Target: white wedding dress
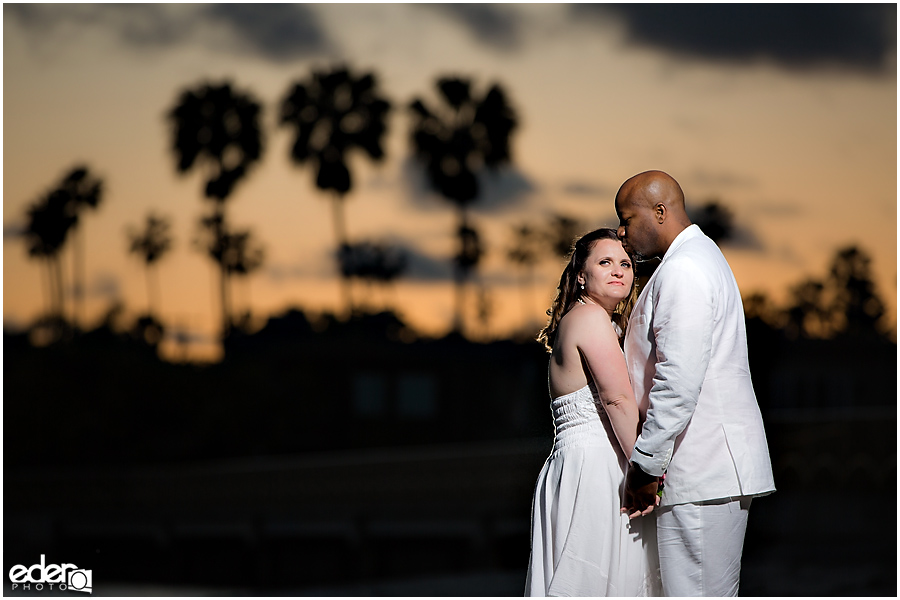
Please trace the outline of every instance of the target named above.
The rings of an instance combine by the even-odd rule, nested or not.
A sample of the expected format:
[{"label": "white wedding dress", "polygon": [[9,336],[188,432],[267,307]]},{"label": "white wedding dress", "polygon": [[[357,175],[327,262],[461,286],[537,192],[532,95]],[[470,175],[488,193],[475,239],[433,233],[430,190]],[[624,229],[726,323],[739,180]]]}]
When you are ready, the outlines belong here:
[{"label": "white wedding dress", "polygon": [[526,583],[526,596],[661,596],[655,530],[655,514],[631,520],[620,512],[627,462],[592,384],[575,392],[553,399],[551,403],[555,427],[554,446],[538,477],[533,502],[531,555]]}]

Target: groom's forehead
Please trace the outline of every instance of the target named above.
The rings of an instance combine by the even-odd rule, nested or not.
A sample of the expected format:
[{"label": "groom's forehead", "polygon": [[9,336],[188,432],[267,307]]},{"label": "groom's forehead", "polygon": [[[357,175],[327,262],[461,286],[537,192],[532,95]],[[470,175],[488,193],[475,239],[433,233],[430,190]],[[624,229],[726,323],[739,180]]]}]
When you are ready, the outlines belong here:
[{"label": "groom's forehead", "polygon": [[620,214],[626,213],[631,214],[639,211],[643,204],[643,203],[631,196],[627,197],[622,199],[617,199],[615,204],[616,212]]}]

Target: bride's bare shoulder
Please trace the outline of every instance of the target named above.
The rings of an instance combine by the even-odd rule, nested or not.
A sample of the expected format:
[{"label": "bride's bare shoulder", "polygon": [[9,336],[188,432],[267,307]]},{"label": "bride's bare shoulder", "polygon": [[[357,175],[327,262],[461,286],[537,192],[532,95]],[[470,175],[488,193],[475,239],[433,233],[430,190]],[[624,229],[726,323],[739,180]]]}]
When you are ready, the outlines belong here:
[{"label": "bride's bare shoulder", "polygon": [[612,324],[609,315],[604,308],[593,304],[580,304],[571,308],[561,319],[558,329],[558,337],[563,338],[579,338],[583,335],[593,335],[598,331],[612,330]]}]

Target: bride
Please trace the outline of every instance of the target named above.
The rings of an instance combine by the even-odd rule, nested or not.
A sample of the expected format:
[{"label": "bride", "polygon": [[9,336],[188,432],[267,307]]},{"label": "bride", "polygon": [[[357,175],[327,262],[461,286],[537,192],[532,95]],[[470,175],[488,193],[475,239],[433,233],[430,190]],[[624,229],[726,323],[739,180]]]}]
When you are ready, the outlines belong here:
[{"label": "bride", "polygon": [[550,350],[549,385],[555,429],[553,448],[538,477],[533,502],[531,555],[526,583],[526,596],[643,596],[659,594],[655,536],[655,514],[632,520],[621,512],[623,485],[631,450],[639,433],[639,409],[635,401],[620,344],[636,295],[633,261],[624,250],[613,229],[602,228],[578,238],[559,283],[557,296],[549,312],[550,320],[537,338]]}]

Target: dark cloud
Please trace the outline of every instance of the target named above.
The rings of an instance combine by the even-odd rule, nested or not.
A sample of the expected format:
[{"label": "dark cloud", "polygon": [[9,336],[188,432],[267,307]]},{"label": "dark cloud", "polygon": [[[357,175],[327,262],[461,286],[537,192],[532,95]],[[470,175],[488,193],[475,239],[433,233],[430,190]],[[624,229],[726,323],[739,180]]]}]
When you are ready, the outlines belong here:
[{"label": "dark cloud", "polygon": [[[171,5],[167,4],[4,4],[4,18],[14,20],[20,28],[32,34],[37,43],[59,41],[56,35],[65,30],[67,35],[83,34],[90,28],[107,30],[117,35],[125,45],[144,50],[206,40],[198,32],[203,25],[221,25],[231,36],[234,42],[223,45],[232,52],[250,52],[274,61],[283,61],[303,57],[327,49],[330,45],[313,12],[304,5],[280,4]],[[222,41],[207,40],[214,50],[222,50]]]},{"label": "dark cloud", "polygon": [[[523,205],[536,190],[534,183],[519,171],[512,167],[505,167],[492,172],[489,168],[478,174],[480,197],[469,205],[469,210],[475,214],[496,213],[511,208]],[[407,187],[409,200],[420,210],[445,210],[452,205],[431,188],[428,182],[422,165],[415,158],[406,158],[403,163],[401,171]]]},{"label": "dark cloud", "polygon": [[397,244],[407,256],[408,267],[401,277],[406,280],[425,281],[452,281],[454,276],[451,257],[434,257],[427,254],[422,251],[407,244]]},{"label": "dark cloud", "polygon": [[481,197],[473,206],[473,212],[494,212],[522,204],[536,189],[532,181],[521,172],[514,168],[506,167],[496,171],[486,170],[479,175],[479,183],[481,187]]},{"label": "dark cloud", "polygon": [[711,171],[704,169],[698,169],[688,175],[686,183],[691,187],[696,186],[700,186],[726,188],[751,188],[757,185],[756,179],[736,173],[725,171]]},{"label": "dark cloud", "polygon": [[205,12],[211,19],[220,21],[230,27],[244,45],[265,57],[275,60],[289,60],[302,57],[326,48],[329,44],[313,13],[303,5],[291,4],[219,4],[206,7]]},{"label": "dark cloud", "polygon": [[729,237],[722,242],[723,245],[732,248],[763,253],[767,251],[765,246],[756,233],[745,224],[735,224]]},{"label": "dark cloud", "polygon": [[24,236],[26,232],[26,226],[18,222],[18,224],[4,224],[3,229],[3,238],[4,242],[9,241],[15,241]]},{"label": "dark cloud", "polygon": [[94,298],[107,298],[115,300],[121,296],[119,279],[116,275],[109,273],[101,273],[94,275],[87,287],[87,296]]},{"label": "dark cloud", "polygon": [[578,181],[574,181],[565,184],[562,189],[565,194],[575,196],[596,197],[612,199],[615,192],[615,190],[607,186],[594,184]]},{"label": "dark cloud", "polygon": [[424,9],[435,11],[450,17],[467,28],[472,35],[482,44],[502,50],[512,50],[518,48],[521,43],[521,23],[516,14],[503,8],[503,5],[460,3],[462,4],[433,4],[411,5]]},{"label": "dark cloud", "polygon": [[177,14],[164,5],[148,4],[117,5],[113,4],[4,4],[4,18],[15,20],[20,28],[35,35],[37,41],[53,39],[63,28],[68,28],[68,35],[90,27],[108,30],[117,34],[122,41],[137,47],[163,46],[184,40],[192,31],[196,22],[196,14]]},{"label": "dark cloud", "polygon": [[[452,281],[454,276],[451,257],[435,257],[426,253],[408,241],[396,238],[378,241],[403,253],[407,261],[407,269],[400,275],[400,280],[431,281]],[[291,280],[310,279],[332,279],[336,274],[337,265],[333,250],[328,248],[311,257],[304,257],[294,264],[274,264],[266,267],[265,273],[272,282],[280,284]]]},{"label": "dark cloud", "polygon": [[276,263],[267,264],[264,268],[264,273],[271,282],[278,284],[293,280],[312,279],[330,279],[335,276],[337,267],[333,250],[329,248],[320,250],[311,255],[300,257],[294,264]]},{"label": "dark cloud", "polygon": [[697,225],[718,244],[732,248],[758,252],[766,252],[766,248],[755,231],[743,222],[736,222],[733,213],[727,206],[716,200],[712,200],[701,204],[686,202],[685,208],[690,220]]},{"label": "dark cloud", "polygon": [[792,201],[772,201],[768,202],[754,202],[748,208],[748,212],[765,217],[782,218],[789,218],[801,216],[805,211],[804,207],[797,203]]},{"label": "dark cloud", "polygon": [[894,66],[889,56],[896,54],[896,4],[668,4],[631,4],[573,5],[573,15],[580,19],[587,15],[618,18],[624,22],[630,41],[672,52],[706,59],[745,62],[767,59],[787,67],[800,68],[834,65],[869,71],[876,71]]},{"label": "dark cloud", "polygon": [[404,281],[435,282],[452,281],[454,277],[452,257],[448,256],[433,256],[420,249],[413,242],[393,236],[373,242],[388,247],[404,256],[406,261],[406,268],[398,278]]}]

